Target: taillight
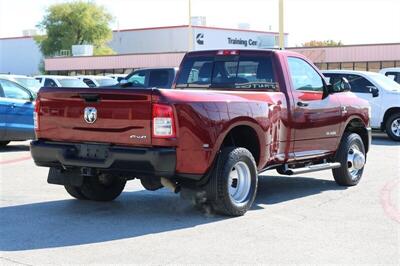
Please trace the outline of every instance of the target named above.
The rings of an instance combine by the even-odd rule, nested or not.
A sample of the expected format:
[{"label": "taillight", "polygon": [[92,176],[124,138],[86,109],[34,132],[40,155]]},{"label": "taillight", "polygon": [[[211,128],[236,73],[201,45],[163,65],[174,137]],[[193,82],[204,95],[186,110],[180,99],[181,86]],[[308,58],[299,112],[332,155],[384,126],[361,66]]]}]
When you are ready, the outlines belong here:
[{"label": "taillight", "polygon": [[40,102],[39,97],[38,97],[35,102],[35,105],[33,115],[34,128],[35,130],[39,130],[39,118],[40,106]]},{"label": "taillight", "polygon": [[175,138],[176,136],[174,119],[174,115],[172,106],[163,104],[153,104],[152,107],[153,130],[153,137],[158,138]]},{"label": "taillight", "polygon": [[235,50],[219,50],[217,53],[217,55],[229,56],[230,55],[239,55],[239,51]]}]

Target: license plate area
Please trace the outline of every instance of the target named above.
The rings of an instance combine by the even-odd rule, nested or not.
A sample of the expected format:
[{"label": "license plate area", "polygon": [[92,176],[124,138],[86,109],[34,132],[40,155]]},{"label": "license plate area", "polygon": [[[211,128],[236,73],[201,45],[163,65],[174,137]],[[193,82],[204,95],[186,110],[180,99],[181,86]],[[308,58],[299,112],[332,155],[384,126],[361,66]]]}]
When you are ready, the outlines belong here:
[{"label": "license plate area", "polygon": [[78,157],[84,159],[104,160],[109,156],[109,146],[105,145],[91,144],[81,144],[77,146],[78,152]]}]

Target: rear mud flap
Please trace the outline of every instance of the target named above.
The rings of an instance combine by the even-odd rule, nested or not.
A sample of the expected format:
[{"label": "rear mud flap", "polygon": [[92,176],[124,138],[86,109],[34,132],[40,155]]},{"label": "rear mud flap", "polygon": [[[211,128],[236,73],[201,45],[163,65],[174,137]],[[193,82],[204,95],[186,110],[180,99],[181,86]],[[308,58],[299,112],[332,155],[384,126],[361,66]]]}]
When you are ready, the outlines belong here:
[{"label": "rear mud flap", "polygon": [[72,185],[78,187],[82,186],[84,177],[81,175],[79,171],[75,171],[71,170],[66,171],[58,168],[52,167],[51,167],[49,171],[47,182],[50,184],[65,185]]}]

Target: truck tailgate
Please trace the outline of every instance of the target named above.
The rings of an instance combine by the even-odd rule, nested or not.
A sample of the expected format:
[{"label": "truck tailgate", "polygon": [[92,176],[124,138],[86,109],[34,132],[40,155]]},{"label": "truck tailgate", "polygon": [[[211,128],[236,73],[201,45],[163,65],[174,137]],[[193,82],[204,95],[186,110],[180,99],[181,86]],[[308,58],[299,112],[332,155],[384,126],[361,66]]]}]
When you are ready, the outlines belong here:
[{"label": "truck tailgate", "polygon": [[151,100],[152,89],[122,89],[100,88],[96,89],[68,88],[41,88],[39,95],[40,106],[39,115],[39,128],[37,131],[37,137],[41,139],[46,139],[55,141],[109,143],[118,145],[147,146],[151,146],[151,113],[152,111]]}]

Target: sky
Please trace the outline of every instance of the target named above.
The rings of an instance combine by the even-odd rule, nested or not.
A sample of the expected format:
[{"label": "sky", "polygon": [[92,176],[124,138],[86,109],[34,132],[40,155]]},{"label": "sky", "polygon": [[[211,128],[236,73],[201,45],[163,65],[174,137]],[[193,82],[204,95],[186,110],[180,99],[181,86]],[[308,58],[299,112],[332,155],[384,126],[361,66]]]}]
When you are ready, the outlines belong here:
[{"label": "sky", "polygon": [[[289,33],[289,46],[299,46],[303,43],[312,40],[324,40],[331,39],[341,41],[345,44],[359,44],[400,42],[400,0],[285,0],[285,32]],[[206,16],[207,26],[237,28],[238,23],[249,23],[252,30],[278,31],[278,0],[192,0],[192,16]],[[188,24],[188,0],[91,0],[94,2],[105,7],[114,17],[114,22],[110,25],[112,29],[121,29],[139,28]],[[33,29],[41,19],[49,5],[69,1],[63,0],[0,0],[0,37],[10,37],[21,36],[24,29]]]}]

